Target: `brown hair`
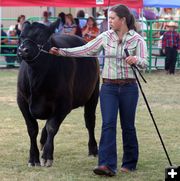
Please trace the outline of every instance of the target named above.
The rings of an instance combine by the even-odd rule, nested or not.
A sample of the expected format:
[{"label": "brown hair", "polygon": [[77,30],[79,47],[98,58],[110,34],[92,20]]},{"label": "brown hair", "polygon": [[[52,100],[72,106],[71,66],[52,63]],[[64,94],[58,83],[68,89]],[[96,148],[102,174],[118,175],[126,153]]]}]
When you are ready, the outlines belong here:
[{"label": "brown hair", "polygon": [[87,22],[90,20],[92,20],[93,24],[93,27],[96,27],[97,25],[96,21],[93,17],[89,17],[87,20]]},{"label": "brown hair", "polygon": [[83,18],[85,17],[85,12],[83,10],[79,10],[77,13],[77,17],[80,18],[78,17]]},{"label": "brown hair", "polygon": [[125,17],[126,19],[126,23],[129,30],[132,29],[136,31],[135,23],[135,19],[133,15],[134,14],[131,14],[130,10],[124,5],[118,5],[114,6],[109,10],[115,12],[118,17],[121,18]]},{"label": "brown hair", "polygon": [[17,22],[20,22],[21,18],[24,18],[25,20],[25,15],[20,15],[19,17],[18,15]]},{"label": "brown hair", "polygon": [[69,18],[73,25],[75,22],[73,16],[71,13],[67,13],[69,14],[66,14],[66,18]]}]

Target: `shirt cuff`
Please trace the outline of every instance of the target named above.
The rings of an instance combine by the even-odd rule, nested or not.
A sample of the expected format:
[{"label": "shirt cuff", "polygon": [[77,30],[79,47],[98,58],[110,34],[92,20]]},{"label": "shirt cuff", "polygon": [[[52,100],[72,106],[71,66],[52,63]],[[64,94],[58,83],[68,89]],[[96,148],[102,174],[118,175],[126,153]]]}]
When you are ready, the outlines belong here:
[{"label": "shirt cuff", "polygon": [[136,61],[135,65],[136,64],[138,64],[138,60],[137,56],[134,56],[134,57]]},{"label": "shirt cuff", "polygon": [[63,51],[60,47],[59,50],[59,55],[66,56],[67,56],[67,54],[65,50],[63,48]]}]

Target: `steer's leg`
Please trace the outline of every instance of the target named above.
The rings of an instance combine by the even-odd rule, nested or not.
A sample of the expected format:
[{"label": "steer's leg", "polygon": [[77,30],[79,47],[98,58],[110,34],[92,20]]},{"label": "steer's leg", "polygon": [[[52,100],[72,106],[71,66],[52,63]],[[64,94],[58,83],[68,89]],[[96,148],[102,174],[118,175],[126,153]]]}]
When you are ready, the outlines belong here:
[{"label": "steer's leg", "polygon": [[89,155],[91,155],[96,156],[98,152],[97,143],[95,137],[95,132],[94,134],[95,126],[95,122],[96,116],[95,116],[97,104],[98,103],[99,89],[99,83],[98,85],[97,83],[96,88],[93,94],[90,99],[85,105],[84,111],[84,115],[86,127],[88,129],[89,137],[88,147],[89,149]]},{"label": "steer's leg", "polygon": [[40,165],[39,156],[39,152],[37,144],[38,127],[38,124],[36,120],[31,115],[29,111],[29,107],[27,103],[23,98],[18,95],[17,100],[19,107],[23,115],[26,122],[28,132],[30,139],[30,146],[29,157],[28,166],[38,166]]},{"label": "steer's leg", "polygon": [[60,118],[53,118],[48,120],[46,124],[47,138],[46,142],[43,149],[43,152],[41,160],[41,166],[45,166],[48,167],[52,166],[53,160],[54,144],[54,137],[58,131],[60,126],[62,122],[66,116],[67,115],[65,115]]},{"label": "steer's leg", "polygon": [[45,144],[47,139],[47,135],[46,124],[42,130],[40,141],[40,150],[43,150]]}]

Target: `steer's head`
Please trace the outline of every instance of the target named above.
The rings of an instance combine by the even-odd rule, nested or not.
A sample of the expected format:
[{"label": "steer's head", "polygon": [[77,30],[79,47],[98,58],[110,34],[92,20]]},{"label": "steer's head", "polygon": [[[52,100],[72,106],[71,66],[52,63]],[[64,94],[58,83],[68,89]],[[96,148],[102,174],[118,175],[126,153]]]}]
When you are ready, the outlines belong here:
[{"label": "steer's head", "polygon": [[48,51],[50,47],[48,45],[48,40],[52,33],[54,33],[54,30],[57,23],[58,22],[54,23],[49,27],[43,24],[36,22],[35,22],[31,24],[30,22],[26,22],[23,24],[23,28],[20,37],[19,42],[18,53],[18,57],[23,60],[27,62],[27,63],[31,63],[35,61],[39,56],[41,51],[41,49]]}]

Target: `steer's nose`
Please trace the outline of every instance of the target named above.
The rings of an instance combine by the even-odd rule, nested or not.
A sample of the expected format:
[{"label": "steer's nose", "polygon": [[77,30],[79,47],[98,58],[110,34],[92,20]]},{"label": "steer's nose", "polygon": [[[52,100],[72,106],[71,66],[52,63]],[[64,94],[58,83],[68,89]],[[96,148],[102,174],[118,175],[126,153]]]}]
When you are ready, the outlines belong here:
[{"label": "steer's nose", "polygon": [[28,48],[21,48],[21,52],[23,53],[27,53],[26,54],[29,52]]},{"label": "steer's nose", "polygon": [[19,47],[18,52],[19,55],[22,56],[27,56],[29,52],[28,48],[24,47],[25,48]]},{"label": "steer's nose", "polygon": [[28,53],[29,52],[28,48],[23,48],[23,52]]}]

